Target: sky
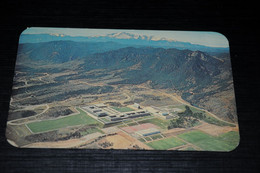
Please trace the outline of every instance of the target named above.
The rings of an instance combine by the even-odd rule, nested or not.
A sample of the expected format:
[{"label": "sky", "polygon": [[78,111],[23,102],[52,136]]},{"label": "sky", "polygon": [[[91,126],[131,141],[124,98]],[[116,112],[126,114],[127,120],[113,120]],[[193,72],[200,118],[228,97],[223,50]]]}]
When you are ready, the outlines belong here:
[{"label": "sky", "polygon": [[226,37],[220,33],[216,32],[194,31],[176,31],[154,30],[132,30],[110,29],[93,29],[65,28],[47,28],[35,27],[31,27],[24,30],[22,34],[63,34],[71,36],[104,36],[108,34],[120,32],[126,32],[132,34],[145,35],[149,36],[153,36],[157,38],[163,38],[172,39],[178,41],[189,42],[193,44],[197,44],[202,45],[213,47],[229,47],[229,45],[228,41]]}]

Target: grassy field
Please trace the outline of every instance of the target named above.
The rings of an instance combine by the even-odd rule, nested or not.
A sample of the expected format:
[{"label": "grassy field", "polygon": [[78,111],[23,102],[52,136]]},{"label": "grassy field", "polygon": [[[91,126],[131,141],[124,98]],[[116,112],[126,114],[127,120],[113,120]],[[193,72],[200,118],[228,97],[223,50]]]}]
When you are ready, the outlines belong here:
[{"label": "grassy field", "polygon": [[158,150],[165,150],[175,147],[187,144],[185,143],[179,139],[175,137],[171,137],[169,138],[168,138],[160,140],[147,143],[146,144],[151,147]]},{"label": "grassy field", "polygon": [[124,112],[135,111],[133,109],[126,107],[111,107],[114,109],[120,112]]},{"label": "grassy field", "polygon": [[158,136],[158,134],[156,135],[150,136],[153,140],[160,139],[163,137],[159,134]]},{"label": "grassy field", "polygon": [[76,109],[81,113],[74,115],[65,117],[52,120],[45,120],[37,122],[28,123],[27,126],[33,133],[37,133],[42,132],[53,130],[70,126],[72,126],[84,124],[94,124],[101,125],[101,123],[100,123],[91,117],[89,116],[83,111],[79,108]]},{"label": "grassy field", "polygon": [[218,120],[215,118],[207,114],[206,113],[206,118],[202,120],[208,123],[213,124],[219,126],[225,126],[236,127],[234,126],[236,125],[232,124],[222,121]]},{"label": "grassy field", "polygon": [[103,117],[101,118],[100,119],[104,122],[110,122],[110,120],[106,119],[108,118]]},{"label": "grassy field", "polygon": [[230,149],[234,149],[237,145],[238,146],[240,139],[239,132],[231,131],[226,133],[225,133],[219,136],[218,139],[224,141],[229,144],[232,148]]},{"label": "grassy field", "polygon": [[178,108],[182,110],[183,111],[185,111],[185,106],[187,105],[181,104],[183,105],[173,106],[169,106],[169,108]]},{"label": "grassy field", "polygon": [[234,149],[238,144],[239,140],[239,136],[238,132],[234,132],[232,131],[221,135],[217,137],[212,136],[207,134],[200,131],[193,131],[189,132],[178,135],[178,137],[199,147],[203,150],[210,151],[230,151]]},{"label": "grassy field", "polygon": [[129,123],[126,125],[130,126],[134,126],[139,125],[135,122],[131,122],[133,123]]},{"label": "grassy field", "polygon": [[142,142],[147,142],[142,138],[137,139]]},{"label": "grassy field", "polygon": [[145,140],[147,141],[151,141],[153,140],[149,137],[145,137]]}]

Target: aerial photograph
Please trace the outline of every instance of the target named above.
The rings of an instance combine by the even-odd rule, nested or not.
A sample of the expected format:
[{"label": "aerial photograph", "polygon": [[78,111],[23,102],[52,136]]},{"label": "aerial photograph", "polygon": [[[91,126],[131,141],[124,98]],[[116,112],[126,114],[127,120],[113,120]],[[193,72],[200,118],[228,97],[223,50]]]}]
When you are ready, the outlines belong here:
[{"label": "aerial photograph", "polygon": [[6,133],[7,141],[13,146],[21,148],[53,148],[98,149],[151,150],[211,151],[220,151],[226,152],[234,150],[238,145],[240,140],[230,56],[229,43],[225,36],[216,32],[153,30],[90,29],[57,28],[31,27],[23,31],[20,36],[13,82],[12,95],[10,102]]}]

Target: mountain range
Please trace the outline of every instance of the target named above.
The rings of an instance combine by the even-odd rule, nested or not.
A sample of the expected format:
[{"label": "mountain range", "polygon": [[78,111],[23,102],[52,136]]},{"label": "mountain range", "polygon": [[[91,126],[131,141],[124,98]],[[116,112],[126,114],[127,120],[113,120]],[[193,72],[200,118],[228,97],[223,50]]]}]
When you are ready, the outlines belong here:
[{"label": "mountain range", "polygon": [[[131,46],[131,44],[123,44],[116,42],[86,42],[64,41],[56,41],[32,43],[24,43],[19,45],[17,61],[20,69],[36,72],[53,72],[58,71],[58,66],[63,70],[71,69],[81,74],[76,77],[83,79],[87,77],[85,72],[97,69],[103,69],[103,75],[107,75],[109,72],[113,72],[114,77],[118,77],[123,80],[112,82],[109,85],[128,84],[141,84],[145,83],[154,89],[160,88],[172,90],[181,94],[183,98],[194,105],[202,107],[215,113],[222,118],[231,121],[236,121],[234,97],[231,68],[229,53],[214,53],[214,56],[210,55],[209,53],[197,50],[155,47],[149,47],[140,45]],[[138,38],[138,39],[147,41],[153,38]],[[46,69],[39,67],[43,65],[51,65]],[[110,35],[113,36],[124,37],[119,35]],[[126,38],[122,38],[124,41]]]},{"label": "mountain range", "polygon": [[166,38],[157,38],[153,36],[140,35],[127,33],[128,32],[117,32],[119,33],[106,34],[108,35],[100,36],[72,36],[61,34],[21,34],[19,43],[37,43],[41,42],[60,41],[69,41],[67,40],[78,42],[113,42],[119,44],[121,44],[121,48],[123,46],[127,47],[128,46],[143,46],[147,47],[147,46],[151,47],[172,48],[182,49],[181,50],[187,49],[195,51],[197,50],[205,52],[228,52],[230,48],[217,47],[213,47],[195,44],[175,40]]}]

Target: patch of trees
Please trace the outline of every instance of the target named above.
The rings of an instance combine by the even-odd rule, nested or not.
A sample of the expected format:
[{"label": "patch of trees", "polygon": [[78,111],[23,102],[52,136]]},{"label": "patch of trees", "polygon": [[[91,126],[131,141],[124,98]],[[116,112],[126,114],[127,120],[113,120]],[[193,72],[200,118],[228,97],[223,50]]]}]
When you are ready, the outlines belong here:
[{"label": "patch of trees", "polygon": [[189,106],[185,106],[185,111],[177,114],[181,117],[183,117],[192,116],[193,114],[193,113],[190,108]]},{"label": "patch of trees", "polygon": [[29,110],[24,110],[26,111],[22,111],[10,112],[9,115],[8,119],[11,120],[15,120],[16,119],[28,117],[33,116],[37,114],[35,111]]},{"label": "patch of trees", "polygon": [[73,112],[72,110],[66,107],[61,106],[58,106],[50,108],[46,114],[48,117],[53,117],[55,118],[61,116],[66,116],[72,114]]},{"label": "patch of trees", "polygon": [[54,80],[58,82],[61,82],[71,80],[79,79],[80,77],[83,78],[83,76],[78,77],[80,76],[76,74],[67,74],[69,75],[64,75],[57,77],[56,76]]},{"label": "patch of trees", "polygon": [[177,128],[185,128],[194,127],[199,121],[198,119],[191,117],[179,117],[179,118],[175,120],[171,120],[170,125],[169,124],[168,129]]},{"label": "patch of trees", "polygon": [[96,87],[92,87],[85,89],[81,89],[72,91],[68,90],[65,92],[58,92],[58,94],[57,94],[54,92],[53,91],[51,96],[47,95],[45,96],[47,97],[39,98],[41,97],[36,98],[34,97],[28,98],[24,100],[20,103],[23,105],[28,104],[32,105],[46,103],[50,103],[56,101],[60,101],[68,99],[72,97],[74,97],[85,94],[100,94],[112,92],[114,88],[110,86],[104,86],[102,87],[98,86]]},{"label": "patch of trees", "polygon": [[136,103],[140,103],[144,101],[145,101],[145,100],[138,98],[136,98],[136,100],[135,98],[133,102]]},{"label": "patch of trees", "polygon": [[107,102],[104,104],[109,104],[109,106],[120,107],[124,106],[119,102]]},{"label": "patch of trees", "polygon": [[25,82],[23,81],[14,81],[13,84],[14,87],[20,87],[25,85]]},{"label": "patch of trees", "polygon": [[193,113],[193,112],[190,108],[190,107],[186,105],[185,107],[185,111],[183,112],[178,113],[179,116],[182,117],[192,117],[202,120],[206,118],[205,113],[199,112],[197,112]]},{"label": "patch of trees", "polygon": [[180,113],[178,113],[179,118],[170,121],[170,126],[169,124],[168,129],[177,128],[187,128],[195,126],[199,121],[200,120],[202,120],[206,118],[205,114],[201,112],[197,112],[193,113],[189,106],[185,106],[185,111]]},{"label": "patch of trees", "polygon": [[36,134],[29,135],[25,137],[25,140],[32,142],[48,142],[55,141],[66,140],[76,138],[80,138],[82,136],[80,132],[79,131],[73,132],[68,132],[64,134],[58,132],[58,130],[53,130],[55,131],[52,131]]},{"label": "patch of trees", "polygon": [[102,86],[104,87],[98,86],[94,86],[96,87],[89,87],[91,88],[77,90],[71,91],[67,90],[69,91],[64,92],[64,96],[75,96],[83,94],[100,94],[112,92],[114,88],[111,86]]},{"label": "patch of trees", "polygon": [[144,148],[142,148],[136,144],[132,146],[134,148],[132,149],[140,150],[144,150]]},{"label": "patch of trees", "polygon": [[29,135],[25,137],[25,140],[32,142],[46,142],[58,140],[57,139],[59,135],[58,134],[58,130],[53,130],[55,131],[51,131],[43,133]]},{"label": "patch of trees", "polygon": [[156,101],[160,101],[161,99],[161,97],[159,96],[150,95],[146,94],[141,94],[140,97],[142,97],[147,100],[148,99],[155,100]]},{"label": "patch of trees", "polygon": [[81,133],[77,131],[76,132],[72,132],[68,133],[64,136],[62,137],[58,137],[60,138],[56,139],[56,141],[61,140],[67,140],[75,138],[79,138],[82,137]]},{"label": "patch of trees", "polygon": [[135,103],[134,101],[127,101],[125,102],[124,103],[124,104],[129,105],[131,105]]},{"label": "patch of trees", "polygon": [[22,94],[26,92],[30,92],[39,91],[47,88],[50,89],[50,88],[55,87],[61,85],[61,83],[46,83],[48,84],[43,84],[30,86],[16,89],[13,89],[12,93],[13,95]]},{"label": "patch of trees", "polygon": [[99,145],[104,148],[107,148],[114,145],[113,144],[112,142],[102,142],[104,143],[100,143]]}]

